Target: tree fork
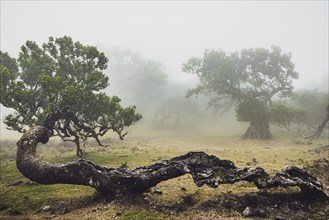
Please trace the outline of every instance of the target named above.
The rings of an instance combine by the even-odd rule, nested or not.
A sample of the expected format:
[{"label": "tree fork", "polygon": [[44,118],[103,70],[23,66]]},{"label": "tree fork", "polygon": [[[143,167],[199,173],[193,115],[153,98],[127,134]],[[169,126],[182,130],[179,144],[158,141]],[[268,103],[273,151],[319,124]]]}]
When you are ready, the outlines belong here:
[{"label": "tree fork", "polygon": [[328,198],[324,192],[322,184],[304,170],[294,166],[290,166],[284,169],[283,173],[278,173],[273,176],[268,175],[263,168],[258,167],[254,169],[249,167],[237,168],[232,161],[226,160],[221,160],[215,156],[207,154],[203,152],[191,152],[181,156],[166,160],[147,166],[138,167],[131,170],[123,168],[112,168],[99,165],[85,159],[81,159],[61,164],[52,164],[48,162],[39,160],[35,158],[37,144],[40,142],[44,144],[47,143],[51,133],[47,128],[37,125],[24,134],[17,144],[18,146],[16,163],[17,167],[24,176],[36,182],[43,184],[54,184],[58,183],[84,185],[92,187],[104,194],[118,195],[125,193],[142,193],[161,182],[187,174],[191,174],[196,185],[200,187],[205,184],[213,188],[217,188],[221,184],[231,184],[240,181],[245,181],[252,182],[260,189],[267,189],[280,186],[287,187],[297,186],[305,193],[312,196],[319,195],[324,198]]}]

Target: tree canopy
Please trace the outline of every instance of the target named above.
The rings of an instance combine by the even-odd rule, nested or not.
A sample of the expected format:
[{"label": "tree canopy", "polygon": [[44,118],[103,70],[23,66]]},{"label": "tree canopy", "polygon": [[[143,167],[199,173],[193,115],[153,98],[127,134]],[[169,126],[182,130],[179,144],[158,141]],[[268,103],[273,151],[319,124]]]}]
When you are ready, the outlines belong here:
[{"label": "tree canopy", "polygon": [[[300,90],[302,91],[297,91],[293,100],[289,101],[289,103],[282,101],[276,101],[271,109],[272,115],[271,121],[278,126],[286,129],[293,135],[297,137],[300,136],[308,136],[316,132],[323,121],[327,114],[328,98],[328,93],[315,90]],[[328,128],[329,125],[323,124],[323,129]]]},{"label": "tree canopy", "polygon": [[[269,118],[264,116],[268,110],[272,105],[272,101],[275,96],[282,97],[292,97],[294,88],[292,85],[293,80],[298,78],[298,74],[294,69],[294,65],[291,60],[291,53],[285,53],[277,46],[272,46],[271,49],[257,48],[244,49],[239,52],[227,53],[221,50],[206,50],[201,58],[193,57],[188,60],[183,66],[183,71],[189,73],[196,74],[200,80],[200,84],[195,88],[188,91],[187,96],[202,94],[209,96],[209,106],[214,108],[217,111],[221,109],[227,109],[234,106],[237,106],[237,120],[250,122],[250,126],[244,137],[249,138],[266,139],[270,137],[270,133],[268,129]],[[262,115],[262,117],[257,117],[253,117]]]},{"label": "tree canopy", "polygon": [[315,90],[302,90],[297,92],[297,96],[293,104],[305,110],[307,114],[305,121],[305,126],[310,130],[314,129],[311,132],[313,132],[317,129],[318,125],[322,122],[323,118],[327,113],[326,108],[328,104],[329,100],[329,96],[328,92],[323,92]]},{"label": "tree canopy", "polygon": [[6,115],[3,122],[11,129],[19,132],[23,132],[36,125],[43,125],[52,131],[54,136],[58,136],[65,140],[73,141],[77,146],[77,155],[82,156],[80,141],[95,138],[98,143],[102,145],[99,138],[110,130],[118,134],[121,139],[128,133],[123,130],[141,119],[141,115],[135,113],[135,106],[124,108],[120,105],[120,98],[115,96],[111,97],[101,91],[109,85],[108,78],[103,72],[107,67],[108,58],[94,46],[85,46],[78,42],[74,42],[68,35],[60,38],[49,37],[49,41],[40,47],[34,41],[28,41],[22,46],[17,60],[5,52],[0,52],[1,63],[0,68],[0,86],[1,98],[0,103],[4,106],[15,110],[13,114]]}]

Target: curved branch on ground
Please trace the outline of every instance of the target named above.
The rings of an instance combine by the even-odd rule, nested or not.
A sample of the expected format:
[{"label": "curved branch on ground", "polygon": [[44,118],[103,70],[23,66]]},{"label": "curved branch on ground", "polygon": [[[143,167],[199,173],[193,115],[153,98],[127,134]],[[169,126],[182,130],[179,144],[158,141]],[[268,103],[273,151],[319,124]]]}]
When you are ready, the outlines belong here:
[{"label": "curved branch on ground", "polygon": [[263,168],[252,168],[248,167],[240,168],[236,167],[232,161],[226,160],[222,160],[213,155],[209,155],[203,152],[191,152],[181,156],[166,160],[147,166],[138,167],[131,170],[124,168],[112,168],[99,165],[85,159],[81,159],[61,164],[52,164],[48,162],[35,159],[36,147],[39,142],[43,143],[47,143],[51,133],[47,128],[40,126],[36,126],[24,134],[17,144],[18,146],[16,163],[19,170],[26,177],[38,183],[45,184],[57,184],[55,183],[86,185],[94,188],[101,193],[116,195],[124,193],[142,193],[155,186],[160,182],[187,174],[191,174],[195,184],[199,187],[205,185],[215,188],[222,184],[231,184],[240,181],[246,181],[254,183],[258,189],[267,189],[280,186],[287,187],[296,186],[300,188],[302,192],[312,195],[322,195],[326,197],[322,184],[304,170],[294,166],[290,166],[284,169],[283,173],[278,173],[273,176],[268,175]]}]

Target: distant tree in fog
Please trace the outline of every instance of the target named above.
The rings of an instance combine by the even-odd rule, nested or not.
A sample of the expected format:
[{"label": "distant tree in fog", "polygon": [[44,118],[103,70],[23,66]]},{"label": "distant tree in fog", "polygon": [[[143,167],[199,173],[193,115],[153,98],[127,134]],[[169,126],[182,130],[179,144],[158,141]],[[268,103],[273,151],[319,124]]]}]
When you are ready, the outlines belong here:
[{"label": "distant tree in fog", "polygon": [[158,108],[156,109],[155,114],[155,124],[162,127],[166,126],[173,127],[177,129],[181,127],[183,121],[185,118],[184,122],[188,121],[188,117],[194,116],[199,117],[203,116],[203,113],[200,111],[198,103],[195,100],[187,99],[183,96],[171,96],[165,100],[163,100]]},{"label": "distant tree in fog", "polygon": [[109,52],[111,58],[109,62],[108,74],[114,85],[109,88],[111,91],[125,98],[126,101],[136,104],[140,110],[144,108],[148,104],[159,99],[167,82],[167,74],[165,74],[163,65],[159,62],[144,59],[139,55],[127,50],[121,50],[117,48],[112,48]]},{"label": "distant tree in fog", "polygon": [[65,141],[73,141],[77,147],[77,155],[82,156],[82,151],[80,147],[80,142],[92,137],[101,145],[99,138],[109,131],[116,132],[121,139],[127,134],[124,129],[141,119],[141,115],[135,113],[135,106],[124,108],[120,105],[120,98],[115,96],[111,97],[102,92],[108,85],[108,78],[103,72],[107,67],[108,58],[94,46],[84,46],[79,42],[75,42],[69,37],[65,36],[57,39],[51,38],[40,47],[34,41],[28,41],[21,48],[18,59],[11,58],[8,53],[0,51],[1,62],[0,67],[0,104],[16,111],[6,116],[4,122],[8,128],[20,132],[24,132],[28,129],[37,125],[43,126],[50,130],[53,135],[61,137]]},{"label": "distant tree in fog", "polygon": [[302,90],[297,92],[296,100],[294,101],[295,105],[299,106],[301,108],[306,111],[307,115],[305,121],[305,125],[306,125],[308,129],[312,130],[317,129],[318,125],[322,122],[323,118],[326,114],[326,107],[329,103],[329,94],[324,92],[322,92],[315,90]]},{"label": "distant tree in fog", "polygon": [[287,130],[290,134],[297,137],[302,135],[305,130],[305,124],[307,117],[307,113],[304,109],[290,106],[286,104],[284,104],[280,102],[275,102],[272,107],[271,110],[271,122],[276,125]]},{"label": "distant tree in fog", "polygon": [[293,80],[298,78],[298,73],[294,71],[294,65],[291,60],[291,53],[283,53],[281,49],[277,46],[272,46],[270,50],[262,48],[253,48],[240,50],[242,52],[229,53],[219,50],[206,50],[201,58],[193,57],[188,60],[183,66],[183,71],[189,73],[196,74],[200,80],[200,84],[195,88],[188,91],[187,96],[202,94],[209,96],[209,106],[217,110],[223,108],[229,108],[235,106],[238,120],[251,123],[243,137],[254,139],[267,139],[271,137],[269,127],[269,123],[271,115],[272,99],[275,97],[292,97],[294,88],[292,85]]},{"label": "distant tree in fog", "polygon": [[[285,101],[276,101],[271,109],[271,122],[289,131],[292,135],[297,136],[308,136],[316,131],[323,120],[327,114],[327,110],[326,109],[329,102],[329,98],[328,93],[317,91],[319,90],[302,90],[296,92],[294,99],[289,101],[289,104]],[[323,130],[328,128],[328,125],[324,124]]]}]

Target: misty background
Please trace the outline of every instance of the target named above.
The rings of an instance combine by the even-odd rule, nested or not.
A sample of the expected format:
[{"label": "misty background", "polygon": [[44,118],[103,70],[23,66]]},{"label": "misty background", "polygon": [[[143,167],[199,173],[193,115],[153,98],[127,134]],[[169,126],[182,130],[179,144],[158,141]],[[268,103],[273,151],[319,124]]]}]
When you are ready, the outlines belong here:
[{"label": "misty background", "polygon": [[[142,121],[128,129],[133,136],[142,127],[149,131],[159,131],[159,134],[165,135],[167,131],[173,131],[179,135],[195,131],[223,135],[243,132],[247,125],[236,121],[234,110],[214,116],[212,109],[207,109],[207,99],[203,97],[185,99],[185,93],[199,83],[194,75],[181,72],[182,64],[193,56],[201,57],[205,49],[219,49],[229,52],[239,51],[244,48],[257,47],[270,48],[271,45],[279,45],[284,52],[291,52],[296,71],[299,73],[299,79],[294,81],[295,91],[307,89],[320,91],[328,94],[328,1],[247,1],[237,2],[211,1],[207,2],[195,1],[163,1],[159,2],[141,1],[44,1],[1,1],[1,50],[7,52],[13,57],[17,58],[21,46],[28,40],[36,41],[40,45],[48,40],[48,36],[59,37],[67,35],[85,45],[94,45],[109,58],[108,68],[105,72],[109,77],[110,86],[105,90],[109,96],[117,95],[121,98],[124,106],[135,105],[143,117]],[[20,134],[6,130],[5,126],[1,121],[1,139],[19,138]],[[1,118],[11,111],[1,106]]]}]

